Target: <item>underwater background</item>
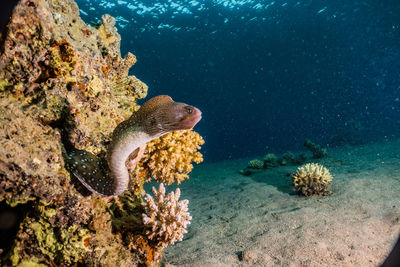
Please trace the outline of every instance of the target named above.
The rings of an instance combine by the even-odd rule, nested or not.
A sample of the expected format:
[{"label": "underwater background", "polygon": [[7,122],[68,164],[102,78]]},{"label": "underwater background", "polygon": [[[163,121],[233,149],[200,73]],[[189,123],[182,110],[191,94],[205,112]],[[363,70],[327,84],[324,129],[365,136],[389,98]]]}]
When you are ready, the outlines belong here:
[{"label": "underwater background", "polygon": [[[377,266],[393,261],[390,252],[397,240],[399,248],[400,219],[399,56],[400,1],[258,1],[254,0],[158,1],[19,0],[6,2],[12,6],[0,20],[0,57],[0,266],[161,266],[216,267],[281,266],[302,267],[325,266]],[[168,94],[176,101],[187,103],[201,109],[203,118],[193,130],[176,131],[193,127],[201,119],[196,109],[171,102],[171,98],[159,94]]]},{"label": "underwater background", "polygon": [[116,17],[118,31],[121,35],[121,53],[133,52],[139,61],[130,72],[149,85],[148,98],[160,94],[168,94],[178,101],[189,103],[199,107],[203,113],[203,120],[196,128],[206,140],[203,150],[205,161],[210,161],[259,155],[268,151],[281,152],[301,149],[304,138],[309,138],[325,146],[356,144],[398,137],[400,121],[399,115],[400,101],[400,2],[395,0],[329,1],[261,1],[252,0],[230,1],[215,0],[211,1],[180,1],[77,0],[81,16],[87,23],[97,24],[102,14],[109,14]]}]

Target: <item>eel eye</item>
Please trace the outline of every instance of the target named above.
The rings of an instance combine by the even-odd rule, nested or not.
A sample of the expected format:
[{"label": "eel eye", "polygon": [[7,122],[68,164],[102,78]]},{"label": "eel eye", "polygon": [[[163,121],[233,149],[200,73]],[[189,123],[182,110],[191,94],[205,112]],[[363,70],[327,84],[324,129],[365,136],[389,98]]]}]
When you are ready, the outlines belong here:
[{"label": "eel eye", "polygon": [[187,112],[188,114],[192,114],[193,112],[193,108],[191,107],[186,107]]}]

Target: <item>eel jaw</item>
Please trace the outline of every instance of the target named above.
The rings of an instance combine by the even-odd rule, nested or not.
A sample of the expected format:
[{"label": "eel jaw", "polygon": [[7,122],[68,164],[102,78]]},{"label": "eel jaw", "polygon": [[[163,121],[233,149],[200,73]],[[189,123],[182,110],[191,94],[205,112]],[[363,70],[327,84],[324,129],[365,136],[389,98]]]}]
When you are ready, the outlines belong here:
[{"label": "eel jaw", "polygon": [[201,119],[202,118],[202,114],[200,110],[197,108],[193,107],[193,111],[192,114],[189,115],[182,118],[179,124],[179,125],[182,130],[185,129],[190,129],[194,127]]}]

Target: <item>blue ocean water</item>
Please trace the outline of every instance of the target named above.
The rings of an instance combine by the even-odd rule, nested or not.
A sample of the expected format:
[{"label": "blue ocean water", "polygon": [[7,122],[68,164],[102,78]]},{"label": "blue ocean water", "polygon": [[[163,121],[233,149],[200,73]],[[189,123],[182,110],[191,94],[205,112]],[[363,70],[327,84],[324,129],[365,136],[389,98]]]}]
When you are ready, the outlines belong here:
[{"label": "blue ocean water", "polygon": [[168,94],[178,101],[198,106],[203,111],[203,119],[195,128],[206,140],[203,151],[206,161],[210,161],[259,155],[271,152],[295,151],[303,147],[303,139],[308,138],[324,146],[333,146],[347,144],[360,144],[376,140],[396,138],[400,133],[400,2],[396,0],[362,0],[358,1],[338,0],[279,0],[275,1],[255,0],[169,0],[165,1],[135,0],[77,0],[83,19],[87,22],[95,23],[106,13],[116,17],[118,30],[122,38],[121,48],[123,56],[129,51],[135,54],[139,60],[130,72],[149,85],[149,97],[161,94]]}]

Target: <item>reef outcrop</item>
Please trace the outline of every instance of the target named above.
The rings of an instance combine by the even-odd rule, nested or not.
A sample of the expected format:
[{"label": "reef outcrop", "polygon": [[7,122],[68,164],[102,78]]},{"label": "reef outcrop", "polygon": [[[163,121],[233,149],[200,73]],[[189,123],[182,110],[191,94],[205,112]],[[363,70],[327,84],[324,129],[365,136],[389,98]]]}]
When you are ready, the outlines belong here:
[{"label": "reef outcrop", "polygon": [[61,181],[67,183],[68,175],[65,171],[62,155],[61,134],[65,134],[73,147],[97,153],[103,151],[111,133],[117,124],[137,109],[136,99],[146,97],[147,86],[134,76],[128,76],[128,69],[137,61],[132,53],[121,58],[119,50],[120,38],[114,26],[115,20],[108,15],[102,17],[103,22],[98,30],[87,25],[79,18],[79,9],[73,1],[23,0],[16,7],[2,41],[0,60],[1,124],[0,138],[4,149],[0,156],[1,172],[8,177],[16,177],[10,172],[17,172],[24,176],[24,183],[17,186],[9,179],[0,184],[0,196],[10,202],[20,202],[15,197],[22,196],[26,200],[36,197],[49,201],[64,193],[53,186]]},{"label": "reef outcrop", "polygon": [[[146,96],[148,87],[134,76],[128,75],[129,68],[136,62],[136,57],[130,53],[121,58],[120,51],[120,37],[115,26],[115,19],[105,14],[98,29],[83,23],[79,15],[79,9],[73,0],[21,0],[16,6],[6,30],[0,37],[0,204],[15,208],[19,219],[7,246],[0,248],[1,265],[69,266],[79,263],[97,266],[111,264],[125,266],[150,263],[154,257],[143,256],[144,251],[154,251],[145,233],[145,226],[141,220],[143,210],[141,198],[144,194],[141,181],[135,194],[128,192],[118,198],[105,200],[93,195],[88,195],[70,175],[65,166],[64,156],[68,146],[89,151],[98,155],[103,155],[114,128],[139,108],[135,101]],[[170,168],[172,174],[191,172],[191,161],[200,161],[201,155],[197,154],[198,144],[186,153],[192,155],[188,160]],[[136,211],[134,219],[135,227],[117,223],[127,222],[125,209]],[[122,236],[121,231],[130,232]]]}]

